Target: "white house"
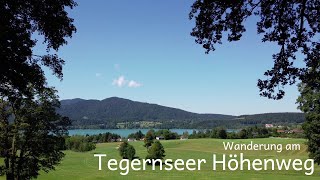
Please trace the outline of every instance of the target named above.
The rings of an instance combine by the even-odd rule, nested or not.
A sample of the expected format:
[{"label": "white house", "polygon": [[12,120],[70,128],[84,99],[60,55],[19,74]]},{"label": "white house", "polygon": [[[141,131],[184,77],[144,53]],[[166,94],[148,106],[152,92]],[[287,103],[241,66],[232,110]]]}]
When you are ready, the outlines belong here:
[{"label": "white house", "polygon": [[180,140],[187,140],[188,138],[189,137],[182,136],[181,135]]},{"label": "white house", "polygon": [[156,140],[164,140],[164,137],[162,136],[158,136],[157,135]]},{"label": "white house", "polygon": [[265,127],[268,128],[273,128],[273,124],[265,124]]}]

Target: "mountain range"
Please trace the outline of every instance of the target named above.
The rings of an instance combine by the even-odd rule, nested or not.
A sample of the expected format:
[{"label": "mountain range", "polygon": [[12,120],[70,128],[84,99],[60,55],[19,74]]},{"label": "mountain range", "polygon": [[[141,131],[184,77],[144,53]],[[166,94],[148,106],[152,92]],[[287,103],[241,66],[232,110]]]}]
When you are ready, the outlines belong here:
[{"label": "mountain range", "polygon": [[61,100],[61,107],[57,110],[61,115],[68,116],[72,121],[73,127],[78,128],[149,128],[205,128],[217,126],[224,126],[228,128],[234,128],[239,126],[252,125],[260,125],[264,123],[275,123],[279,124],[300,123],[304,121],[304,114],[300,113],[271,113],[251,115],[244,115],[238,116],[219,114],[204,114],[194,113],[179,109],[153,104],[134,101],[116,97],[112,97],[101,100],[86,100],[78,98],[74,99]]}]

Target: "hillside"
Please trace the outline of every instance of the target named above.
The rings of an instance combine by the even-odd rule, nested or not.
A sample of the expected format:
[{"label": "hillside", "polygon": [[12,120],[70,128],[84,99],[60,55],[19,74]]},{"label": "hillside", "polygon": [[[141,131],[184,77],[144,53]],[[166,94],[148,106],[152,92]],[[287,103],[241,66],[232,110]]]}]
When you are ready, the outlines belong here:
[{"label": "hillside", "polygon": [[144,103],[116,97],[113,97],[102,100],[86,100],[78,98],[77,99],[61,100],[61,107],[58,111],[61,115],[68,116],[73,122],[73,126],[77,127],[106,128],[116,128],[120,126],[128,128],[138,128],[145,127],[141,124],[148,124],[148,126],[158,128],[205,128],[217,126],[225,126],[229,128],[244,125],[254,125],[266,123],[300,123],[304,121],[304,115],[301,113],[274,113],[254,115],[249,115],[237,116],[218,114],[202,114],[194,113],[175,108],[168,107],[155,104]]}]

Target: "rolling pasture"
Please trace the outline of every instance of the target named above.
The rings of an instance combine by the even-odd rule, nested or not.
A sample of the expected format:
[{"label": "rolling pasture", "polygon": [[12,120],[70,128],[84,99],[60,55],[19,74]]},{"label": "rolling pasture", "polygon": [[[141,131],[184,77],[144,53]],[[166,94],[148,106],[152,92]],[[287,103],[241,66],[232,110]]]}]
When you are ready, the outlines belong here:
[{"label": "rolling pasture", "polygon": [[[217,155],[218,160],[222,160],[222,155],[225,154],[229,160],[229,154],[238,154],[242,152],[245,158],[250,159],[251,163],[255,159],[300,159],[304,162],[308,158],[304,139],[292,139],[270,138],[264,139],[229,140],[215,139],[200,139],[178,140],[161,141],[166,151],[166,159],[182,159],[186,161],[188,159],[206,159],[206,163],[201,165],[201,170],[189,171],[186,169],[182,171],[175,170],[169,171],[164,170],[160,171],[157,166],[155,171],[148,165],[146,170],[136,171],[130,170],[128,174],[124,176],[120,175],[121,170],[111,171],[107,168],[107,160],[114,159],[121,160],[117,150],[119,143],[111,143],[97,144],[97,148],[93,151],[84,153],[67,151],[64,160],[57,166],[55,171],[51,171],[48,173],[41,173],[38,179],[43,180],[64,180],[62,179],[71,180],[73,179],[78,180],[119,179],[198,179],[261,179],[272,179],[276,180],[283,179],[297,180],[306,179],[320,179],[320,167],[316,163],[313,175],[309,176],[305,175],[306,170],[296,171],[291,168],[290,170],[277,170],[272,171],[270,167],[266,170],[257,171],[244,169],[242,170],[231,171],[227,168],[224,172],[219,164],[217,171],[212,170],[212,159],[213,153]],[[301,144],[301,150],[289,151],[284,150],[280,153],[273,150],[265,151],[236,151],[224,150],[223,142],[229,142],[240,143],[249,143],[252,141],[257,144]],[[147,152],[141,141],[137,142],[129,142],[135,147],[138,158],[143,159],[147,156]],[[102,170],[98,171],[98,158],[93,154],[107,154],[107,157],[102,158]],[[2,176],[0,179],[5,179]]]}]

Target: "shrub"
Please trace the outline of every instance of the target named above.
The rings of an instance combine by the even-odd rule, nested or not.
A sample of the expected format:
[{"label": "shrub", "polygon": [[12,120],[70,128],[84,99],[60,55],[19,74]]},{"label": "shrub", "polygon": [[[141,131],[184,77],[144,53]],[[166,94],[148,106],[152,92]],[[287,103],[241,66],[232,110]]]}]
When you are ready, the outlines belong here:
[{"label": "shrub", "polygon": [[118,148],[120,156],[124,159],[128,159],[130,160],[134,159],[136,151],[135,150],[133,146],[129,144],[127,143],[129,142],[123,142],[122,144],[121,142],[119,149]]},{"label": "shrub", "polygon": [[68,149],[74,151],[80,152],[84,152],[94,150],[96,147],[94,143],[89,141],[88,141],[87,137],[83,136],[72,136],[67,138],[66,139],[65,143],[66,149]]},{"label": "shrub", "polygon": [[225,129],[220,129],[218,132],[218,138],[222,139],[226,139],[227,137],[227,133]]},{"label": "shrub", "polygon": [[155,138],[155,134],[154,130],[149,130],[146,134],[144,141],[144,146],[148,148],[153,144]]},{"label": "shrub", "polygon": [[155,141],[148,150],[148,154],[146,158],[147,159],[163,159],[164,156],[165,158],[165,152],[164,148],[160,142],[161,141]]}]

